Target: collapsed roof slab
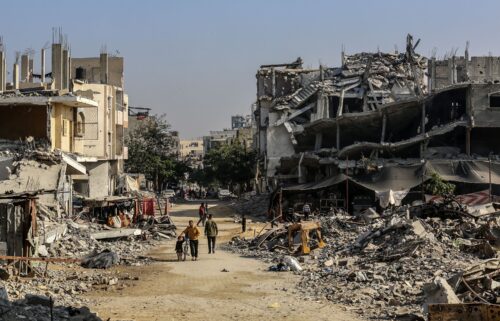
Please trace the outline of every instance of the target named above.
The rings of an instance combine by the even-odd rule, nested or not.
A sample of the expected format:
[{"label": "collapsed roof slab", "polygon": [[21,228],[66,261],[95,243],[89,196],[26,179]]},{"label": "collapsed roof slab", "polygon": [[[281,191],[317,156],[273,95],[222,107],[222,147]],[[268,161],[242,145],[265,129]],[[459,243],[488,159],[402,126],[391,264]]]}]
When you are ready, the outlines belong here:
[{"label": "collapsed roof slab", "polygon": [[414,145],[419,144],[424,141],[431,139],[437,136],[443,135],[452,131],[458,127],[465,127],[468,125],[468,121],[462,121],[453,122],[432,130],[426,133],[404,140],[397,142],[378,143],[368,142],[361,142],[350,145],[337,152],[337,157],[342,158],[347,157],[351,157],[355,154],[359,154],[363,152],[368,152],[368,155],[372,150],[385,151],[389,151],[393,152]]},{"label": "collapsed roof slab", "polygon": [[29,96],[7,97],[0,97],[0,106],[13,106],[17,105],[36,106],[47,106],[47,104],[55,103],[59,103],[68,106],[78,108],[94,107],[98,107],[98,103],[96,101],[78,96],[57,96],[53,97],[39,96]]}]

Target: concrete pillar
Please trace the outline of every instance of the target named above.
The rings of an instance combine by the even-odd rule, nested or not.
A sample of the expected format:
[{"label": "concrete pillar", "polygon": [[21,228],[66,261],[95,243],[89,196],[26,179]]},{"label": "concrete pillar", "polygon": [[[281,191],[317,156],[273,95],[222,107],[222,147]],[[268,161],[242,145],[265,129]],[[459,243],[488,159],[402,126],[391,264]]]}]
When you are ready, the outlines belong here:
[{"label": "concrete pillar", "polygon": [[52,44],[52,88],[55,89],[62,89],[62,85],[63,81],[62,76],[62,45],[60,44]]},{"label": "concrete pillar", "polygon": [[430,87],[431,92],[435,91],[436,87],[436,58],[434,57],[432,57],[431,62],[431,73],[430,71],[431,76],[429,78],[430,84],[429,89]]},{"label": "concrete pillar", "polygon": [[6,69],[5,52],[1,51],[0,52],[0,91],[5,91],[6,87]]},{"label": "concrete pillar", "polygon": [[68,58],[69,60],[68,54],[68,50],[66,49],[65,48],[62,52],[62,84],[61,88],[64,89],[68,89],[69,77]]},{"label": "concrete pillar", "polygon": [[385,142],[386,131],[387,123],[387,115],[385,112],[382,117],[382,127],[381,138],[380,142],[383,143]]},{"label": "concrete pillar", "polygon": [[340,126],[338,121],[337,119],[336,130],[336,147],[339,152],[341,147],[340,140]]},{"label": "concrete pillar", "polygon": [[30,83],[33,82],[33,68],[34,64],[33,59],[29,59],[29,66],[28,70],[29,70],[28,80]]},{"label": "concrete pillar", "polygon": [[100,56],[100,79],[102,84],[107,84],[108,82],[108,54],[106,53],[101,53]]},{"label": "concrete pillar", "polygon": [[45,81],[45,50],[43,47],[41,50],[41,82],[44,83]]},{"label": "concrete pillar", "polygon": [[18,64],[14,64],[13,67],[13,89],[19,89],[19,66]]},{"label": "concrete pillar", "polygon": [[323,134],[321,133],[316,133],[315,140],[315,151],[319,151],[322,147],[322,142]]},{"label": "concrete pillar", "polygon": [[20,80],[24,82],[28,82],[29,78],[29,57],[27,54],[23,54],[22,56],[21,54],[21,69]]}]

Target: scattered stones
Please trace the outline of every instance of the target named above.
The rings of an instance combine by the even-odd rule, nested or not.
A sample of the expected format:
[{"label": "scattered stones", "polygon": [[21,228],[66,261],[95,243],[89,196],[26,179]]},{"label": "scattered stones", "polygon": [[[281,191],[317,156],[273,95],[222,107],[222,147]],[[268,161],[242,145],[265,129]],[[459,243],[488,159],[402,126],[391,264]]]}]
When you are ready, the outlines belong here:
[{"label": "scattered stones", "polygon": [[[488,244],[494,251],[490,255],[498,257],[496,244],[500,244],[500,240],[495,236],[500,222],[500,218],[493,215],[477,218],[459,214],[440,216],[439,210],[433,215],[422,216],[408,215],[408,208],[402,207],[369,220],[340,213],[316,217],[321,225],[321,233],[326,246],[322,249],[316,249],[309,255],[299,259],[302,264],[301,280],[297,285],[297,290],[306,298],[323,298],[352,307],[370,319],[423,320],[422,309],[425,302],[481,302],[498,303],[500,295],[500,259],[493,258],[483,262],[484,252],[471,250],[471,245]],[[263,241],[264,230],[256,239],[233,238],[228,247],[231,251],[261,259],[272,264],[270,270],[282,271],[284,259],[290,254],[287,245],[287,224],[272,231]]]}]

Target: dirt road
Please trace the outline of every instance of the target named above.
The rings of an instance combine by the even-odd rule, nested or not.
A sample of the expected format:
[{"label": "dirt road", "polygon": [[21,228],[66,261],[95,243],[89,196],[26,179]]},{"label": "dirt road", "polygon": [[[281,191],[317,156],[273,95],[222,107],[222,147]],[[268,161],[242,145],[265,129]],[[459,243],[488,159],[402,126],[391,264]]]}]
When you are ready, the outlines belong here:
[{"label": "dirt road", "polygon": [[[200,241],[200,256],[199,261],[176,262],[173,239],[149,254],[159,261],[151,265],[136,267],[118,267],[116,272],[122,276],[129,275],[131,280],[124,280],[107,291],[95,291],[87,295],[92,301],[91,309],[97,312],[105,320],[109,319],[113,321],[126,320],[149,321],[202,320],[333,320],[354,321],[359,319],[328,302],[305,301],[294,291],[297,276],[287,272],[283,273],[267,272],[267,265],[257,260],[244,257],[218,250],[215,254],[208,254],[206,238]],[[210,207],[209,212],[215,215],[220,231],[219,241],[226,241],[239,231],[239,226],[228,217],[233,213],[225,206]],[[187,225],[188,219],[196,219],[198,204],[175,206],[172,216],[179,229]],[[221,272],[224,268],[229,272]]]}]

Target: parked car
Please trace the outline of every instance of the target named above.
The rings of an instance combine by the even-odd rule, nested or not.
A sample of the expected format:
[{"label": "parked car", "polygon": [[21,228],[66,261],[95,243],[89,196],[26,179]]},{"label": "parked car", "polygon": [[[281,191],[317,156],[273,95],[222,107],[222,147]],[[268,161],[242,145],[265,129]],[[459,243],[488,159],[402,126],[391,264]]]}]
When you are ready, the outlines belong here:
[{"label": "parked car", "polygon": [[218,198],[222,200],[227,199],[233,197],[233,194],[227,189],[219,189],[217,196]]},{"label": "parked car", "polygon": [[176,194],[174,190],[170,189],[167,189],[162,192],[162,196],[166,198],[171,198],[176,196]]}]

